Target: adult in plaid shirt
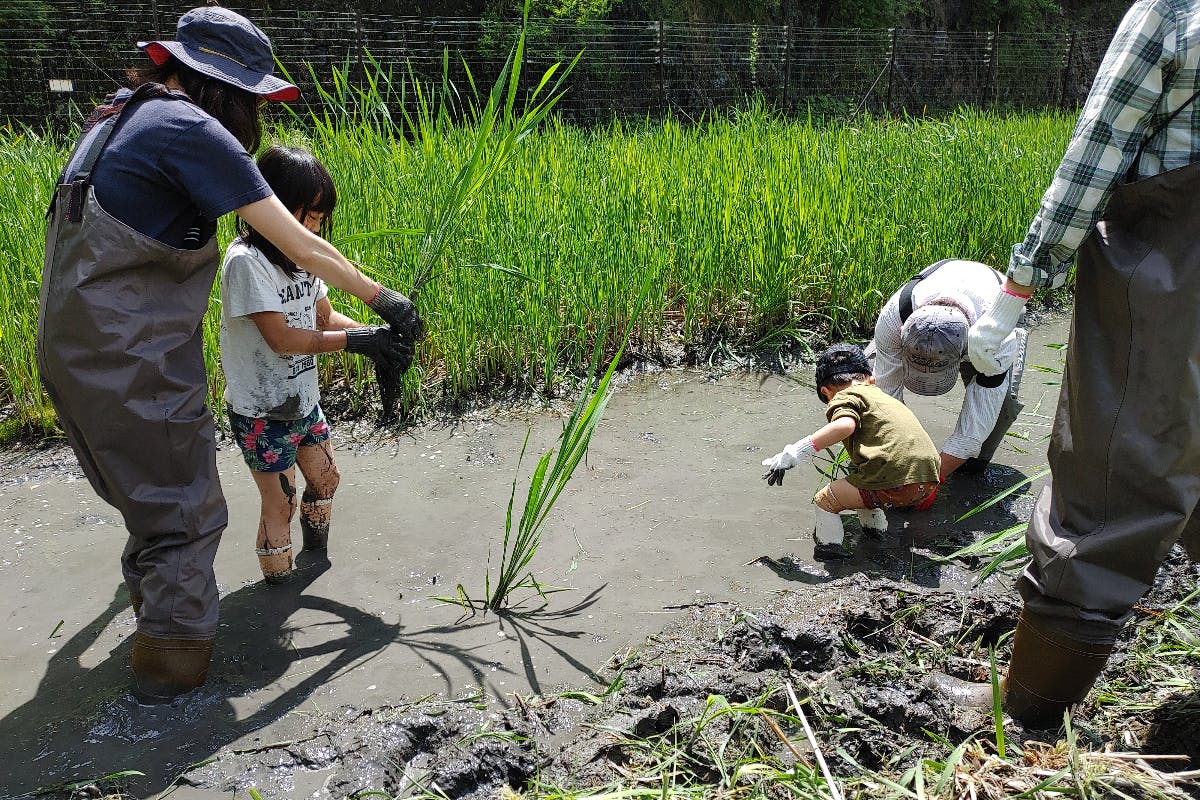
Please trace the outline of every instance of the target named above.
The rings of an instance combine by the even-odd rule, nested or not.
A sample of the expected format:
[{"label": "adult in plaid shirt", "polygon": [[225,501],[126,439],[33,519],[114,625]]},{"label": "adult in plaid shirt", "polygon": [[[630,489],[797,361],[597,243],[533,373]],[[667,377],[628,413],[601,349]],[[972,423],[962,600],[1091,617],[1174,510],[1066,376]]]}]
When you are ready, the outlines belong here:
[{"label": "adult in plaid shirt", "polygon": [[1200,202],[1200,71],[1200,1],[1140,0],[1129,9],[1107,51],[1067,149],[1024,241],[1013,248],[1005,285],[969,333],[969,356],[978,370],[991,375],[1007,368],[998,345],[1012,330],[1034,288],[1063,286],[1077,254],[1075,310],[1049,457],[1054,479],[1041,495],[1025,536],[1033,559],[1018,583],[1025,603],[1016,630],[1010,667],[1002,688],[1006,711],[1032,728],[1061,724],[1064,710],[1084,698],[1109,658],[1118,634],[1174,544],[1182,538],[1190,556],[1200,557],[1200,320]]}]

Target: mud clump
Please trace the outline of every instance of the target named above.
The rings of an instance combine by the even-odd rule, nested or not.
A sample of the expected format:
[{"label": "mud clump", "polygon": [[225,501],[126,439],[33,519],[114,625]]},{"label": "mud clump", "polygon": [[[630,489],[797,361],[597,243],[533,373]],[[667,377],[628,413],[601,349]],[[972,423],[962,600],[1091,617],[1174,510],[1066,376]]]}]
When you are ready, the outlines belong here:
[{"label": "mud clump", "polygon": [[[841,777],[906,768],[923,758],[945,758],[945,742],[984,741],[996,725],[989,713],[954,708],[927,686],[928,672],[937,669],[976,681],[990,678],[991,652],[1004,664],[1020,604],[1011,590],[940,591],[859,574],[777,596],[765,607],[750,609],[731,603],[696,604],[668,628],[612,659],[600,673],[610,683],[602,695],[579,692],[516,698],[513,708],[485,700],[424,700],[402,708],[346,709],[321,720],[305,742],[231,755],[187,776],[194,784],[224,792],[254,786],[265,798],[288,796],[302,771],[323,771],[323,793],[340,797],[380,790],[394,796],[423,792],[473,800],[550,786],[572,789],[637,785],[668,773],[678,785],[714,786],[728,780],[727,765],[767,757],[787,766],[813,755],[795,720],[784,686],[794,688],[831,770]],[[1196,759],[1200,728],[1200,692],[1192,691],[1131,722],[1124,718],[1105,728],[1103,704],[1081,708],[1075,720],[1082,737],[1098,745],[1134,730],[1147,753],[1184,754]],[[1174,608],[1198,570],[1177,552],[1145,607]],[[1038,742],[1048,733],[1027,731],[1008,721],[1011,746],[1029,748],[1031,773],[1061,754]],[[1190,790],[1174,789],[1157,797],[1185,797]],[[1129,667],[1117,659],[1108,670],[1118,675]],[[1163,769],[1196,769],[1185,761]],[[1115,774],[1107,786],[1127,784]]]}]

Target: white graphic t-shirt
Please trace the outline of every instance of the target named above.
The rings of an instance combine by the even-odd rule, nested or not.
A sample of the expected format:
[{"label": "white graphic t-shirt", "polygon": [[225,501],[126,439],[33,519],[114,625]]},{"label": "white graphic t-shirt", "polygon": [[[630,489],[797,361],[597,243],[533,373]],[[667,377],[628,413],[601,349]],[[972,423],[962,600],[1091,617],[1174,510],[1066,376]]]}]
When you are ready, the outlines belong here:
[{"label": "white graphic t-shirt", "polygon": [[300,419],[310,413],[320,401],[315,355],[280,355],[271,350],[252,319],[247,315],[268,311],[284,313],[289,327],[316,330],[316,302],[328,294],[323,281],[302,271],[294,278],[265,258],[261,251],[239,239],[232,243],[225,254],[220,276],[221,310],[220,340],[222,365],[227,384],[223,399],[237,413],[249,417],[282,420]]}]

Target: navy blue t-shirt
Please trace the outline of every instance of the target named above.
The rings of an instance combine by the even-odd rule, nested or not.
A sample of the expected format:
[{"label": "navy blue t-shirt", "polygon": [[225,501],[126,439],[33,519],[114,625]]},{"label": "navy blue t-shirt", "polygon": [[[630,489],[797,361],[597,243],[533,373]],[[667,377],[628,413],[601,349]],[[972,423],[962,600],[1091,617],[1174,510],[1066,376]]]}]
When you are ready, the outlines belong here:
[{"label": "navy blue t-shirt", "polygon": [[[217,217],[273,194],[250,154],[217,120],[187,100],[152,97],[126,110],[91,174],[97,201],[109,214],[143,234],[176,248],[184,247],[188,230],[199,225],[201,246],[215,234]],[[67,169],[68,181],[78,169],[73,160]],[[101,128],[104,122],[88,133],[89,138]]]}]

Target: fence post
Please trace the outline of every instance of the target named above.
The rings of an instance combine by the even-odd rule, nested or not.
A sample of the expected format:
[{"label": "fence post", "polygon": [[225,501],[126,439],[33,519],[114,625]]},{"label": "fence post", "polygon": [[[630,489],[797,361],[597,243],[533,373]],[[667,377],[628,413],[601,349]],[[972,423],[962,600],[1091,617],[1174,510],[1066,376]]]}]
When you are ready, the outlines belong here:
[{"label": "fence post", "polygon": [[791,73],[791,26],[785,22],[783,28],[785,49],[784,50],[784,75],[781,108],[786,113],[789,109],[790,71]]},{"label": "fence post", "polygon": [[988,81],[981,103],[985,108],[994,105],[998,96],[997,75],[997,42],[999,34],[998,28],[996,32],[988,32],[986,51],[986,58],[988,69]]},{"label": "fence post", "polygon": [[356,6],[354,12],[356,59],[359,81],[363,80],[365,76],[365,71],[363,63],[363,52],[365,48],[365,44],[363,40],[363,35],[360,9]]},{"label": "fence post", "polygon": [[152,0],[151,5],[151,9],[153,21],[153,30],[156,41],[162,39],[160,18],[160,14],[157,2],[157,0]]},{"label": "fence post", "polygon": [[895,75],[898,39],[898,29],[894,27],[890,29],[891,39],[888,66],[888,82],[884,102],[884,111],[885,115],[890,113],[892,90]]},{"label": "fence post", "polygon": [[1069,82],[1071,78],[1071,71],[1074,54],[1076,47],[1077,31],[1072,31],[1069,40],[1066,58],[1062,74],[1060,98],[1059,102],[1060,108],[1066,109],[1067,101]]},{"label": "fence post", "polygon": [[657,22],[657,66],[660,96],[665,111],[668,107],[667,97],[665,85],[665,46],[664,23],[660,18]]}]

